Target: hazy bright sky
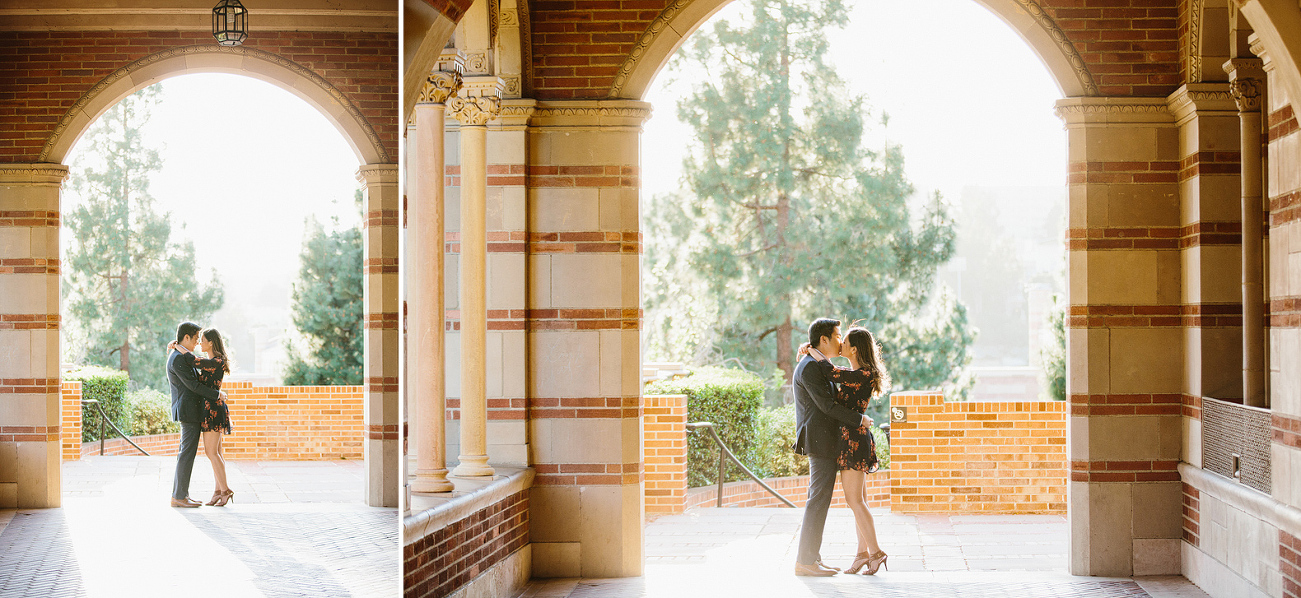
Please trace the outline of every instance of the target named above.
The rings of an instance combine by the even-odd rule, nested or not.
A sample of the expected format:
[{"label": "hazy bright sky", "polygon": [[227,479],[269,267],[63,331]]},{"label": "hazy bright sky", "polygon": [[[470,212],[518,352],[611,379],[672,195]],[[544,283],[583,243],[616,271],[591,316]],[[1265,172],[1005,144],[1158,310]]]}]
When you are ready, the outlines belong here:
[{"label": "hazy bright sky", "polygon": [[[213,324],[227,327],[226,334],[238,337],[241,331],[230,329],[275,322],[288,325],[290,285],[297,277],[305,219],[311,214],[327,225],[335,215],[343,226],[355,225],[360,219],[353,202],[359,161],[342,135],[314,106],[280,88],[253,78],[224,74],[196,74],[164,80],[162,98],[146,128],[147,143],[160,151],[164,168],[153,176],[151,190],[159,209],[173,215],[173,238],[184,237],[193,241],[203,278],[210,269],[218,271],[226,290],[226,307]],[[68,161],[74,172],[78,165],[75,151]]]},{"label": "hazy bright sky", "polygon": [[[963,186],[1056,186],[1064,189],[1066,164],[1064,124],[1052,113],[1061,93],[1038,57],[1019,35],[987,9],[972,0],[910,0],[902,3],[879,0],[846,0],[851,12],[847,28],[833,31],[830,60],[855,92],[864,94],[876,117],[882,109],[889,114],[889,126],[872,141],[877,147],[883,139],[903,145],[906,172],[921,192],[937,189],[956,202]],[[690,94],[692,82],[704,79],[703,73],[679,75],[673,83],[667,69],[661,72],[646,99],[654,104],[654,116],[644,127],[642,177],[644,197],[676,189],[681,172],[681,148],[692,133],[676,117],[676,100]],[[746,8],[739,1],[724,8],[715,18],[739,14]]]}]

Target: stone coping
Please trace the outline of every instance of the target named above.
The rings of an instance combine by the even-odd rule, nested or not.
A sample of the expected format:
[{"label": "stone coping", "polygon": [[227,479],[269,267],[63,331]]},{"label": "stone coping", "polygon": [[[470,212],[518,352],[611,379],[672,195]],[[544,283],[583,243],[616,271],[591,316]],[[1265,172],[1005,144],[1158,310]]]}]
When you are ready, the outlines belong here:
[{"label": "stone coping", "polygon": [[488,507],[532,486],[535,474],[535,469],[494,466],[496,475],[490,477],[474,478],[447,476],[454,486],[454,491],[443,493],[411,493],[410,510],[403,516],[403,546],[408,545],[478,511]]},{"label": "stone coping", "polygon": [[1252,488],[1180,461],[1178,468],[1181,478],[1201,492],[1205,492],[1245,512],[1249,515],[1282,529],[1290,530],[1301,529],[1301,510],[1279,501],[1269,495]]}]

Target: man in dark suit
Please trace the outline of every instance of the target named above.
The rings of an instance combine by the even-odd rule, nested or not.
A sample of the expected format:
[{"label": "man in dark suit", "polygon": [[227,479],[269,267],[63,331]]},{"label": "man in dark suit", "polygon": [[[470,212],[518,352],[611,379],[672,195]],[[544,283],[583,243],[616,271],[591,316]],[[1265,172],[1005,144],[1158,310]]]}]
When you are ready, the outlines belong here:
[{"label": "man in dark suit", "polygon": [[187,354],[172,349],[167,358],[167,374],[171,389],[171,416],[173,420],[181,423],[181,436],[171,502],[172,507],[194,508],[203,504],[189,499],[189,483],[200,437],[205,397],[211,399],[225,399],[227,393],[200,384],[197,379],[193,352],[202,327],[192,322],[183,322],[177,328],[177,342],[189,352]]},{"label": "man in dark suit", "polygon": [[869,426],[873,419],[835,403],[835,389],[825,370],[816,363],[838,355],[841,343],[840,321],[822,317],[811,324],[809,330],[810,351],[799,362],[793,376],[793,388],[796,404],[796,453],[808,455],[810,463],[810,480],[794,574],[802,576],[833,576],[840,570],[821,564],[820,550],[827,513],[832,498],[837,472],[838,443],[842,426]]}]

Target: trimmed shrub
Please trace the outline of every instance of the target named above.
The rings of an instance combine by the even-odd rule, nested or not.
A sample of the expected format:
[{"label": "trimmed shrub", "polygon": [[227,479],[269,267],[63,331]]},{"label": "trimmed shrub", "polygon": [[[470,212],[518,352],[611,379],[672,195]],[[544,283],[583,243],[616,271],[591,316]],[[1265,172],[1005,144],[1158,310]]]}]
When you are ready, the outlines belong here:
[{"label": "trimmed shrub", "polygon": [[[688,422],[713,422],[719,435],[741,462],[751,469],[755,468],[760,413],[764,397],[764,380],[758,376],[744,371],[713,367],[692,369],[692,375],[681,379],[660,381],[648,385],[645,391],[646,395],[687,395]],[[688,432],[688,487],[706,486],[717,482],[718,450],[707,432]],[[750,479],[735,466],[727,469],[727,481]]]},{"label": "trimmed shrub", "polygon": [[[127,372],[96,366],[87,366],[63,375],[63,380],[79,380],[82,385],[82,399],[87,400],[92,399],[97,400],[107,417],[126,433],[131,433],[131,424],[126,403],[128,376]],[[82,442],[98,440],[100,431],[100,420],[95,408],[87,407],[82,412]],[[110,426],[104,426],[105,437],[117,437],[118,435]]]},{"label": "trimmed shrub", "polygon": [[809,474],[809,462],[806,456],[796,454],[792,448],[796,440],[795,423],[795,404],[789,404],[782,407],[763,409],[758,417],[760,421],[756,452],[757,459],[752,468],[760,477],[789,477]]},{"label": "trimmed shrub", "polygon": [[129,392],[127,396],[127,405],[131,426],[130,430],[123,428],[134,436],[175,433],[180,431],[180,424],[171,419],[170,410],[170,397],[154,389],[148,388],[143,388],[139,390]]}]

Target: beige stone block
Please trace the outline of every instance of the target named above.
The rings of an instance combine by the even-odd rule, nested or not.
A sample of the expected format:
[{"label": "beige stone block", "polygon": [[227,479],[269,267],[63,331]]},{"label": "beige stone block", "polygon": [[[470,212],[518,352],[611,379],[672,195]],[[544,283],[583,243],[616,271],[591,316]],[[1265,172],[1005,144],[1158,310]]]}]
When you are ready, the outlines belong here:
[{"label": "beige stone block", "polygon": [[1164,393],[1181,392],[1183,384],[1183,351],[1181,331],[1176,328],[1165,329],[1118,328],[1110,330],[1110,393]]},{"label": "beige stone block", "polygon": [[1159,184],[1121,184],[1111,185],[1108,196],[1108,224],[1112,226],[1179,226],[1179,199],[1177,183],[1161,183]]},{"label": "beige stone block", "polygon": [[[1182,440],[1182,432],[1176,416],[1097,416],[1088,418],[1089,446],[1088,457],[1094,460],[1119,461],[1156,460],[1166,458],[1178,458],[1178,447],[1174,447],[1173,456],[1163,455],[1163,448]],[[1163,420],[1174,421],[1176,434],[1173,441],[1164,439],[1166,425]]]},{"label": "beige stone block", "polygon": [[1174,304],[1180,301],[1182,282],[1182,266],[1180,260],[1180,253],[1176,251],[1162,251],[1157,253],[1157,302],[1161,304]]},{"label": "beige stone block", "polygon": [[583,544],[582,557],[582,576],[587,577],[616,577],[640,574],[641,546],[641,521],[635,505],[639,499],[638,493],[628,494],[623,486],[588,486],[581,489],[581,518],[579,522],[580,540]]},{"label": "beige stone block", "polygon": [[1199,187],[1199,209],[1202,221],[1239,221],[1241,217],[1241,184],[1238,175],[1206,175],[1198,177]]},{"label": "beige stone block", "polygon": [[0,211],[32,211],[36,210],[55,211],[59,210],[59,193],[57,188],[52,186],[23,185],[0,185]]},{"label": "beige stone block", "polygon": [[506,397],[524,397],[526,392],[527,367],[526,336],[523,331],[506,331],[501,333],[502,345],[502,359],[503,367],[502,394]]},{"label": "beige stone block", "polygon": [[580,537],[579,527],[574,520],[574,514],[580,511],[580,488],[572,486],[534,486],[529,490],[530,530],[531,540],[536,543],[560,543],[577,542]]},{"label": "beige stone block", "polygon": [[[1272,404],[1272,409],[1288,415],[1301,416],[1301,370],[1294,365],[1301,362],[1301,329],[1271,329],[1271,335],[1278,339],[1275,350],[1271,353],[1271,360],[1277,359],[1280,365],[1280,370],[1273,380],[1273,395],[1277,398]],[[1281,367],[1285,363],[1290,367]]]},{"label": "beige stone block", "polygon": [[[57,277],[44,274],[2,274],[0,278],[0,284],[3,284],[4,292],[0,294],[0,313],[23,314],[58,313]],[[49,312],[49,287],[50,279],[54,280],[56,293],[53,298],[55,308],[54,312]]]},{"label": "beige stone block", "polygon": [[32,257],[33,253],[31,233],[34,230],[44,230],[25,227],[0,227],[0,255],[7,259],[24,258]]},{"label": "beige stone block", "polygon": [[516,253],[491,253],[487,255],[488,281],[488,309],[508,309],[519,310],[525,308],[525,291],[526,287],[525,268],[525,255]]},{"label": "beige stone block", "polygon": [[499,398],[503,397],[502,388],[504,371],[502,353],[501,336],[499,332],[489,331],[485,334],[486,398]]},{"label": "beige stone block", "polygon": [[620,231],[625,230],[622,211],[626,203],[624,199],[626,190],[622,188],[601,188],[599,192],[599,229],[605,231]]},{"label": "beige stone block", "polygon": [[[24,330],[0,330],[0,378],[36,378],[33,366],[33,359],[31,339],[32,331]],[[40,367],[41,373],[44,373],[44,367]],[[43,355],[35,358],[43,360]]]},{"label": "beige stone block", "polygon": [[530,388],[530,397],[588,397],[599,396],[600,383],[599,368],[592,366],[599,363],[600,341],[597,331],[538,331],[529,336]]},{"label": "beige stone block", "polygon": [[644,418],[627,418],[621,419],[621,436],[622,440],[621,461],[625,463],[644,462],[643,440],[644,436]]},{"label": "beige stone block", "polygon": [[[55,423],[59,421],[60,410],[56,407],[51,414],[47,395],[39,394],[10,394],[0,404],[0,425],[9,426],[43,426],[50,425],[51,417]],[[6,471],[0,463],[0,472]],[[4,476],[0,474],[0,481]]]},{"label": "beige stone block", "polygon": [[448,397],[461,397],[461,373],[460,369],[461,353],[461,337],[459,331],[449,331],[445,333],[444,345],[445,367],[445,392]]},{"label": "beige stone block", "polygon": [[526,133],[522,130],[490,130],[487,135],[487,164],[494,164],[518,165],[526,163]]},{"label": "beige stone block", "polygon": [[16,483],[17,478],[18,462],[17,443],[10,441],[8,442],[0,442],[0,483]]},{"label": "beige stone block", "polygon": [[1182,418],[1184,434],[1183,452],[1181,454],[1181,460],[1199,468],[1203,466],[1202,455],[1202,427],[1201,420],[1188,417]]},{"label": "beige stone block", "polygon": [[600,396],[618,396],[622,395],[623,355],[622,330],[603,330],[599,332],[600,343],[599,380]]},{"label": "beige stone block", "polygon": [[529,153],[529,163],[537,165],[631,165],[640,164],[639,150],[640,136],[636,129],[613,130],[551,129],[531,129]]},{"label": "beige stone block", "polygon": [[14,509],[18,508],[18,494],[17,483],[13,482],[0,482],[0,509]]},{"label": "beige stone block", "polygon": [[524,231],[527,226],[527,192],[525,187],[519,186],[501,188],[501,203],[500,230],[513,231]]},{"label": "beige stone block", "polygon": [[1067,336],[1068,357],[1067,364],[1067,394],[1093,394],[1110,392],[1109,368],[1111,347],[1109,329],[1080,329],[1068,328],[1066,332]]},{"label": "beige stone block", "polygon": [[532,575],[536,578],[576,578],[582,576],[581,559],[581,546],[578,542],[548,543],[534,542],[530,544],[533,552],[532,565]]},{"label": "beige stone block", "polygon": [[597,231],[600,225],[600,209],[599,190],[594,188],[536,188],[529,191],[530,197],[528,213],[530,232]]},{"label": "beige stone block", "polygon": [[625,254],[620,256],[622,275],[622,300],[619,306],[625,309],[635,309],[639,307],[641,302],[640,267],[640,256],[635,254]]},{"label": "beige stone block", "polygon": [[[624,430],[625,422],[636,420],[614,419],[585,419],[562,419],[550,420],[550,426],[533,426],[534,435],[532,439],[536,461],[548,463],[578,463],[583,464],[596,463],[615,464],[624,462],[625,444],[629,435]],[[632,442],[636,441],[635,429]],[[544,437],[544,431],[550,433]]]},{"label": "beige stone block", "polygon": [[1081,263],[1080,252],[1072,252],[1070,262],[1072,283],[1080,282],[1078,286],[1073,284],[1072,291],[1078,288],[1087,288],[1087,297],[1082,301],[1072,298],[1073,302],[1086,302],[1093,305],[1106,304],[1153,304],[1158,302],[1158,290],[1162,287],[1159,283],[1158,259],[1160,251],[1089,251],[1087,255],[1087,262]]},{"label": "beige stone block", "polygon": [[1068,227],[1075,228],[1105,226],[1107,221],[1107,211],[1109,191],[1106,185],[1070,184],[1068,188],[1067,206],[1068,216]]},{"label": "beige stone block", "polygon": [[[445,232],[460,232],[461,221],[460,212],[461,201],[460,200],[460,192],[461,188],[458,186],[449,186],[444,188],[444,194],[445,208],[444,212]],[[451,165],[451,161],[444,164]]]},{"label": "beige stone block", "polygon": [[1179,575],[1181,570],[1180,539],[1134,539],[1133,544],[1133,575],[1138,576],[1161,575]]},{"label": "beige stone block", "polygon": [[60,506],[61,492],[60,468],[61,464],[60,442],[17,442],[16,479],[18,493],[17,502],[19,508],[51,508]]},{"label": "beige stone block", "polygon": [[1091,417],[1073,416],[1069,418],[1067,432],[1067,441],[1070,448],[1070,457],[1074,460],[1087,460],[1091,458],[1090,444]]},{"label": "beige stone block", "polygon": [[445,125],[444,144],[444,161],[445,165],[461,165],[460,146],[460,135],[457,127],[459,122],[450,117]]},{"label": "beige stone block", "polygon": [[1201,395],[1219,398],[1242,398],[1242,340],[1240,328],[1209,328],[1200,330],[1201,370],[1200,368]]},{"label": "beige stone block", "polygon": [[1236,246],[1201,246],[1200,275],[1202,302],[1223,303],[1241,301],[1241,252]]},{"label": "beige stone block", "polygon": [[[622,308],[624,295],[628,290],[629,282],[625,277],[625,258],[619,254],[557,254],[552,256],[551,271],[551,290],[552,306],[559,308]],[[611,284],[614,281],[622,281],[620,285]]]},{"label": "beige stone block", "polygon": [[445,309],[452,310],[459,309],[459,287],[460,279],[459,266],[460,254],[449,254],[445,256],[444,273],[444,301]]},{"label": "beige stone block", "polygon": [[642,387],[640,366],[641,362],[640,337],[638,331],[623,330],[621,334],[622,340],[622,385],[620,394],[624,396],[638,396]]},{"label": "beige stone block", "polygon": [[506,230],[503,225],[504,210],[503,201],[503,188],[499,186],[487,186],[485,193],[485,231],[497,231]]},{"label": "beige stone block", "polygon": [[528,255],[528,268],[527,272],[529,293],[528,298],[528,308],[533,309],[542,309],[554,307],[551,296],[551,255]]},{"label": "beige stone block", "polygon": [[1271,497],[1284,504],[1295,506],[1297,502],[1297,495],[1294,489],[1297,476],[1293,469],[1293,449],[1277,443],[1271,443]]},{"label": "beige stone block", "polygon": [[1272,197],[1301,188],[1301,159],[1296,158],[1301,155],[1301,135],[1289,135],[1280,138],[1269,145],[1270,164],[1268,182],[1268,193]]},{"label": "beige stone block", "polygon": [[[1134,126],[1114,126],[1097,126],[1088,128],[1084,141],[1084,156],[1078,156],[1075,152],[1071,153],[1071,161],[1147,161],[1168,160],[1175,159],[1178,152],[1178,130],[1172,127]],[[1070,149],[1076,150],[1075,144],[1071,144]]]},{"label": "beige stone block", "polygon": [[1179,539],[1182,533],[1182,483],[1176,482],[1134,483],[1132,490],[1133,503],[1132,507],[1134,538]]},{"label": "beige stone block", "polygon": [[1091,575],[1130,577],[1133,567],[1131,520],[1131,484],[1123,483],[1090,484],[1088,495],[1089,520],[1092,524],[1088,531],[1088,569]]}]

